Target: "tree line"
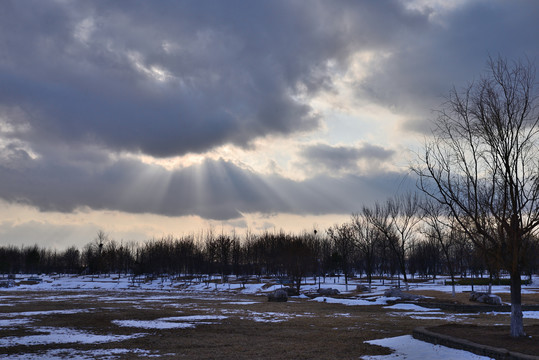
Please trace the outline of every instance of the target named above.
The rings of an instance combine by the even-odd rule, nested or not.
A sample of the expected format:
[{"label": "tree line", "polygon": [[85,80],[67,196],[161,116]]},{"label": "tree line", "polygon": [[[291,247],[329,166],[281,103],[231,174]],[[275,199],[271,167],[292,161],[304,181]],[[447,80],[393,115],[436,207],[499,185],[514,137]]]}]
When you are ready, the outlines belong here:
[{"label": "tree line", "polygon": [[[169,236],[140,243],[111,240],[104,231],[99,231],[93,240],[80,249],[73,246],[61,251],[37,246],[0,246],[0,274],[48,274],[55,273],[78,274],[116,274],[120,276],[198,276],[212,274],[221,276],[224,282],[230,274],[238,277],[255,276],[284,277],[299,289],[303,279],[309,277],[342,276],[345,283],[351,276],[360,276],[370,283],[374,277],[385,279],[395,277],[407,284],[409,277],[434,278],[442,274],[458,277],[474,277],[486,275],[494,279],[499,278],[504,266],[494,257],[490,257],[451,219],[440,215],[433,203],[426,203],[413,193],[396,197],[370,207],[364,207],[360,213],[353,214],[348,221],[333,226],[326,230],[290,234],[283,231],[254,234],[248,231],[241,236],[236,233],[224,234],[209,230],[200,234],[180,237]],[[531,235],[527,240],[529,250],[521,271],[526,275],[536,274],[539,264],[539,239]]]}]

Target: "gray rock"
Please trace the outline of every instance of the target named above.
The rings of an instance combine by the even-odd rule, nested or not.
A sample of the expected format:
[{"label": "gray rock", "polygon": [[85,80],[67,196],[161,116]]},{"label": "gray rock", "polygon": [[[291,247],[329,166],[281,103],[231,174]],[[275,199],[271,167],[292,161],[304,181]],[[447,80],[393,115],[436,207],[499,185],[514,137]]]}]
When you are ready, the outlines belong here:
[{"label": "gray rock", "polygon": [[336,295],[340,293],[338,289],[328,288],[321,288],[317,290],[319,295],[327,296]]},{"label": "gray rock", "polygon": [[406,293],[401,290],[398,288],[393,288],[389,289],[384,292],[384,296],[389,297],[394,297],[402,299],[400,300],[410,301],[414,301],[419,299],[423,297],[422,296],[410,294],[411,293]]},{"label": "gray rock", "polygon": [[357,291],[366,292],[370,291],[369,287],[365,285],[357,285],[356,289]]},{"label": "gray rock", "polygon": [[286,291],[288,296],[299,296],[299,293],[296,288],[287,287],[283,287],[282,290]]},{"label": "gray rock", "polygon": [[502,302],[500,297],[496,295],[480,292],[471,292],[470,297],[470,301],[473,301],[482,303],[490,305],[502,305]]},{"label": "gray rock", "polygon": [[16,286],[14,280],[10,279],[6,280],[1,280],[0,283],[0,288],[8,288]]},{"label": "gray rock", "polygon": [[285,302],[288,300],[288,296],[287,292],[283,289],[278,289],[268,295],[268,301],[271,302]]}]

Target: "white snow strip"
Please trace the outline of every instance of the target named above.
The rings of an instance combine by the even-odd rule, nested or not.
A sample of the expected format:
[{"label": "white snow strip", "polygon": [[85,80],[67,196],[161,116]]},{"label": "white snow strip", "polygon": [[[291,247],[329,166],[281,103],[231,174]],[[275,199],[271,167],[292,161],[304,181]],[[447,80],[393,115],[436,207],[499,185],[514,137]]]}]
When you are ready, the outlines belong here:
[{"label": "white snow strip", "polygon": [[[243,316],[242,319],[247,319],[252,320],[256,322],[264,322],[273,323],[284,322],[297,317],[312,317],[315,315],[312,313],[305,313],[301,314],[291,313],[264,312],[245,311],[246,316]],[[238,313],[238,311],[235,312]]]},{"label": "white snow strip", "polygon": [[228,318],[226,317],[228,316],[218,315],[190,315],[192,316],[187,316],[169,317],[157,319],[157,320],[168,321],[173,321],[171,322],[178,321],[191,321],[212,320],[220,320]]},{"label": "white snow strip", "polygon": [[340,298],[322,297],[316,297],[312,301],[324,302],[336,304],[341,304],[351,306],[383,305],[387,305],[387,301],[394,300],[397,298],[385,297],[381,297],[377,298],[373,301],[371,301],[360,299],[344,299]]},{"label": "white snow strip", "polygon": [[247,305],[256,304],[260,302],[250,301],[233,301],[231,302],[227,302],[223,304],[240,305]]},{"label": "white snow strip", "polygon": [[256,316],[254,316],[250,318],[252,321],[258,322],[275,323],[284,322],[288,320],[288,318],[268,318]]},{"label": "white snow strip", "polygon": [[461,320],[451,315],[439,316],[435,316],[425,315],[425,313],[421,313],[423,314],[410,315],[409,317],[413,319],[422,320],[438,320],[455,321],[459,321]]},{"label": "white snow strip", "polygon": [[145,329],[164,329],[187,328],[194,328],[196,324],[184,322],[173,322],[162,320],[113,320],[112,323],[122,327],[129,327]]},{"label": "white snow strip", "polygon": [[539,319],[539,311],[524,311],[523,313],[523,317],[526,319]]},{"label": "white snow strip", "polygon": [[[539,311],[523,311],[523,318],[526,319],[539,319]],[[509,312],[490,312],[486,314],[495,315],[505,315],[509,317],[511,313]]]},{"label": "white snow strip", "polygon": [[[113,320],[112,323],[124,327],[131,327],[147,329],[164,329],[187,328],[194,328],[197,324],[198,321],[219,320],[226,319],[228,316],[218,315],[194,315],[190,316],[183,316],[160,318],[153,320]],[[208,322],[198,322],[201,323],[208,324]]]},{"label": "white snow strip", "polygon": [[11,326],[20,325],[25,325],[30,323],[34,320],[30,319],[11,319],[7,320],[0,320],[0,328],[11,327]]},{"label": "white snow strip", "polygon": [[41,360],[45,359],[50,360],[63,360],[67,359],[88,360],[92,360],[98,357],[103,360],[109,360],[117,359],[119,355],[131,354],[135,354],[139,356],[150,357],[159,356],[147,350],[139,349],[97,349],[89,350],[67,349],[52,349],[44,352],[40,352],[36,354],[21,354],[7,355],[2,359],[11,360]]},{"label": "white snow strip", "polygon": [[398,310],[415,311],[424,311],[426,312],[441,311],[441,309],[431,309],[423,307],[418,305],[406,303],[400,303],[390,306],[383,307],[386,309]]},{"label": "white snow strip", "polygon": [[362,360],[389,360],[393,359],[400,360],[406,359],[413,360],[436,359],[453,360],[488,360],[491,358],[476,355],[466,351],[454,349],[438,345],[435,345],[414,339],[411,335],[406,335],[402,336],[368,341],[365,343],[387,347],[396,351],[389,355],[363,356]]},{"label": "white snow strip", "polygon": [[7,313],[3,314],[0,316],[7,317],[24,317],[33,316],[48,315],[71,314],[79,313],[83,312],[87,312],[94,309],[73,309],[69,310],[61,310],[39,311],[19,312]]},{"label": "white snow strip", "polygon": [[73,329],[65,328],[44,327],[34,328],[34,330],[45,334],[23,336],[19,337],[15,336],[11,337],[0,338],[0,347],[9,347],[19,345],[36,345],[59,344],[74,343],[89,344],[115,342],[144,336],[147,334],[115,335],[99,335]]},{"label": "white snow strip", "polygon": [[338,317],[349,317],[352,315],[349,313],[334,313],[333,315],[329,315],[327,316]]}]

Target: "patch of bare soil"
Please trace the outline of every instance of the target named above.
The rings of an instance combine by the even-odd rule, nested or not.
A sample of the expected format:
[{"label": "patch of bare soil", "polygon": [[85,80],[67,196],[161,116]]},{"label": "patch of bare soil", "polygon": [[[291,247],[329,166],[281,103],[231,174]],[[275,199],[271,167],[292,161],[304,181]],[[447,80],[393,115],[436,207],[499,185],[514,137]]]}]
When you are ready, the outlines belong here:
[{"label": "patch of bare soil", "polygon": [[504,348],[510,351],[531,355],[535,355],[539,354],[539,324],[525,326],[525,331],[528,337],[516,338],[510,337],[510,331],[509,326],[480,326],[468,324],[445,324],[439,326],[428,328],[430,331],[463,339],[479,344],[486,345],[498,348]]}]

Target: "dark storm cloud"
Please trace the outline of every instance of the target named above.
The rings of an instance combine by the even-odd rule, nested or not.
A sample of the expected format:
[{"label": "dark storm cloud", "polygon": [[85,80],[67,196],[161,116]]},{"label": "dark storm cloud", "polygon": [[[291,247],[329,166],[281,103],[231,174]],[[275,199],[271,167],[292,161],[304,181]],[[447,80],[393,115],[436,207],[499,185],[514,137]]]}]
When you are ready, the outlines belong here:
[{"label": "dark storm cloud", "polygon": [[67,165],[56,165],[29,159],[27,165],[16,172],[0,166],[0,197],[9,201],[35,206],[42,211],[70,212],[80,207],[84,208],[116,210],[132,213],[152,213],[172,216],[198,215],[204,218],[222,220],[238,218],[244,213],[262,212],[267,213],[322,214],[332,213],[347,214],[360,209],[361,205],[393,194],[397,185],[402,182],[402,174],[387,173],[375,177],[347,176],[339,178],[327,176],[320,176],[303,181],[294,181],[275,175],[267,177],[223,160],[207,160],[200,164],[171,172],[159,166],[145,164],[135,160],[112,160],[98,168],[89,170],[74,163]]},{"label": "dark storm cloud", "polygon": [[306,103],[298,99],[297,95],[311,94],[333,86],[327,63],[331,60],[345,68],[349,55],[359,48],[376,48],[391,41],[397,32],[422,22],[421,16],[404,11],[398,2],[317,2],[287,1],[256,2],[232,1],[162,1],[158,2],[132,1],[128,4],[110,1],[82,2],[24,1],[2,2],[0,12],[0,84],[0,114],[15,107],[22,108],[31,131],[20,135],[31,141],[50,141],[76,144],[94,142],[113,150],[141,151],[154,156],[167,156],[204,151],[225,143],[247,146],[253,139],[271,134],[285,135],[318,127],[320,120]]},{"label": "dark storm cloud", "polygon": [[454,86],[458,88],[478,79],[481,73],[486,70],[486,63],[489,56],[497,57],[499,55],[514,60],[527,57],[536,61],[539,57],[539,48],[536,37],[539,32],[539,2],[529,1],[470,1],[438,16],[432,14],[432,23],[421,31],[403,33],[400,42],[393,43],[390,50],[391,56],[380,60],[370,74],[357,85],[357,96],[377,102],[399,113],[408,114],[409,118],[404,125],[405,129],[417,132],[429,132],[429,121],[434,117],[432,110],[439,109],[450,89]]},{"label": "dark storm cloud", "polygon": [[539,57],[536,35],[539,31],[539,2],[526,1],[471,1],[433,21],[429,11],[407,10],[405,1],[133,1],[58,1],[20,0],[0,2],[0,197],[9,201],[27,203],[46,211],[71,211],[79,207],[172,215],[194,214],[213,219],[232,219],[249,212],[317,214],[356,212],[362,204],[392,194],[402,179],[400,174],[382,173],[378,176],[355,176],[342,172],[365,160],[385,161],[392,152],[374,145],[357,148],[319,145],[304,149],[303,159],[342,173],[338,176],[315,175],[301,183],[275,175],[265,176],[225,161],[206,161],[199,165],[173,171],[124,157],[124,152],[139,153],[160,157],[205,152],[226,143],[249,147],[255,139],[270,135],[289,136],[318,128],[324,120],[309,106],[309,99],[323,91],[338,93],[335,77],[346,73],[356,52],[371,52],[376,60],[365,70],[369,73],[356,84],[358,100],[374,101],[409,117],[406,127],[415,131],[426,129],[425,122],[441,101],[441,96],[454,84],[458,86],[474,78],[483,68],[488,55]]},{"label": "dark storm cloud", "polygon": [[[333,89],[333,71],[346,71],[351,54],[360,51],[379,51],[390,55],[378,59],[369,76],[357,84],[358,96],[410,114],[409,129],[419,130],[450,86],[470,80],[482,70],[488,54],[509,56],[539,56],[535,35],[539,30],[537,2],[472,1],[429,22],[432,12],[406,9],[407,1],[279,1],[257,2],[233,1],[131,1],[128,6],[122,1],[3,1],[0,5],[0,115],[7,119],[12,108],[22,109],[25,118],[11,121],[25,121],[32,130],[19,135],[29,141],[65,142],[75,146],[81,143],[98,143],[112,150],[138,151],[158,157],[205,151],[226,143],[248,146],[253,139],[271,134],[285,135],[317,128],[321,121],[300,95],[312,95],[323,89]],[[331,71],[328,63],[337,64]]]},{"label": "dark storm cloud", "polygon": [[394,155],[394,151],[382,148],[382,147],[370,144],[364,144],[358,147],[348,146],[333,146],[325,144],[316,144],[304,148],[300,154],[303,158],[303,165],[319,172],[324,171],[339,171],[344,170],[353,171],[357,170],[359,161],[364,160],[368,162],[373,162],[380,163],[389,159]]}]

